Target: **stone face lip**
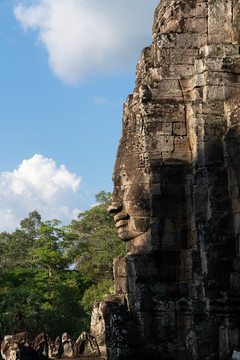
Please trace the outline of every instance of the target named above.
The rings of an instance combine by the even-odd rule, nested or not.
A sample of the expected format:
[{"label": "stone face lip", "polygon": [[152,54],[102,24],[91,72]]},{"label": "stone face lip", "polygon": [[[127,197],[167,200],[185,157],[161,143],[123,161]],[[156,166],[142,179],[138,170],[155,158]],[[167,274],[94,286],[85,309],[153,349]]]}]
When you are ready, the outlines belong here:
[{"label": "stone face lip", "polygon": [[128,96],[123,109],[122,129],[113,176],[114,190],[108,210],[114,214],[119,238],[126,242],[126,256],[114,260],[115,296],[94,309],[91,332],[97,334],[104,328],[108,360],[127,359],[179,359],[190,360],[231,359],[240,350],[240,239],[240,33],[240,0],[161,0],[155,11],[153,27],[153,43],[143,50],[136,71],[136,85],[132,95]]},{"label": "stone face lip", "polygon": [[101,355],[99,349],[96,339],[91,335],[85,332],[80,335],[76,342],[73,341],[67,333],[63,333],[62,338],[57,337],[54,343],[44,332],[39,335],[32,341],[28,333],[24,332],[18,334],[5,336],[3,341],[1,344],[1,355],[4,360],[44,360],[60,358],[74,358],[97,357]]}]

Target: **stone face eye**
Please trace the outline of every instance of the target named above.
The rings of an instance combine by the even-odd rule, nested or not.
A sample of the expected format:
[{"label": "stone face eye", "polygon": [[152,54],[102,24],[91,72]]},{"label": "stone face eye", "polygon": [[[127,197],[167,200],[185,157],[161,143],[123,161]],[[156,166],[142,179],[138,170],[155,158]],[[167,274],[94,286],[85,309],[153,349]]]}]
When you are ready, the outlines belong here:
[{"label": "stone face eye", "polygon": [[126,172],[122,172],[124,173],[121,173],[120,177],[120,181],[121,185],[125,185],[128,180],[129,177],[127,173]]}]

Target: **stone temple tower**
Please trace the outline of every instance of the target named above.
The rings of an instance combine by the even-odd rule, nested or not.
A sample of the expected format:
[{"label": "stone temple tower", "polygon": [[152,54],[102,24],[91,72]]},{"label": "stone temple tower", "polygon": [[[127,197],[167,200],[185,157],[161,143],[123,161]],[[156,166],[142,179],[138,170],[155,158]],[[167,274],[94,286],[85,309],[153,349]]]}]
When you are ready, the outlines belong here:
[{"label": "stone temple tower", "polygon": [[108,360],[127,359],[137,360],[210,359],[231,359],[233,354],[240,354],[240,54],[240,0],[162,0],[155,11],[152,44],[143,50],[136,70],[136,85],[133,94],[129,95],[124,106],[122,132],[113,176],[114,190],[109,210],[114,213],[120,239],[126,242],[126,256],[114,260],[115,295],[109,297],[106,302],[99,304],[104,323]]}]

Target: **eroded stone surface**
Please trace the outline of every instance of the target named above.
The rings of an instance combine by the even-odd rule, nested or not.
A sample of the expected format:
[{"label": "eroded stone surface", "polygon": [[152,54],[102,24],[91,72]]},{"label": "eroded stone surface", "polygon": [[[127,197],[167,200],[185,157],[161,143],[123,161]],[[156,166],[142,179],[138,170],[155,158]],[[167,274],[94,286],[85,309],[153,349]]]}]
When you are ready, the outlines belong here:
[{"label": "eroded stone surface", "polygon": [[100,353],[99,347],[96,338],[86,332],[82,332],[78,338],[74,343],[69,334],[63,332],[61,339],[58,335],[54,343],[44,332],[40,334],[32,341],[29,334],[24,332],[18,334],[5,336],[3,341],[1,344],[1,355],[4,360],[44,360],[62,358],[76,359],[80,358],[84,359],[89,358],[93,359],[102,356],[101,359],[105,358],[106,350]]},{"label": "eroded stone surface", "polygon": [[82,332],[82,333],[79,337],[74,344],[73,349],[74,356],[75,358],[84,357],[91,357],[95,356],[96,357],[100,356],[100,352],[99,349],[98,344],[95,337],[91,335],[86,332]]},{"label": "eroded stone surface", "polygon": [[119,359],[230,359],[234,351],[240,351],[240,322],[239,318],[240,296],[240,113],[240,0],[193,0],[189,1],[162,0],[155,11],[152,45],[144,49],[137,66],[136,85],[133,94],[129,95],[124,106],[122,132],[113,176],[114,190],[109,210],[114,213],[119,237],[126,242],[127,254],[114,262],[116,297],[105,302],[105,321],[108,358],[112,360]]},{"label": "eroded stone surface", "polygon": [[74,354],[73,347],[73,341],[68,333],[66,333],[66,332],[62,334],[62,356],[65,357],[73,357],[73,352]]},{"label": "eroded stone surface", "polygon": [[95,337],[99,346],[105,346],[105,324],[104,317],[105,307],[105,303],[103,302],[95,301],[94,303],[92,315],[91,320],[91,335]]},{"label": "eroded stone surface", "polygon": [[49,350],[48,352],[49,343],[48,345],[49,340],[48,336],[44,333],[42,333],[38,335],[31,344],[31,347],[36,351],[38,359],[46,360],[49,356]]},{"label": "eroded stone surface", "polygon": [[49,338],[48,344],[49,342],[48,351],[48,355],[50,359],[60,358],[63,352],[63,350],[61,340],[59,336],[55,339],[55,342],[50,339]]},{"label": "eroded stone surface", "polygon": [[[1,344],[1,355],[4,360],[16,360],[20,359],[20,355],[22,355],[22,359],[24,359],[26,355],[29,355],[29,350],[31,347],[31,341],[30,336],[28,333],[24,332],[23,333],[19,333],[14,335],[9,335],[5,336],[3,341]],[[34,356],[36,354],[32,354],[34,358]]]}]

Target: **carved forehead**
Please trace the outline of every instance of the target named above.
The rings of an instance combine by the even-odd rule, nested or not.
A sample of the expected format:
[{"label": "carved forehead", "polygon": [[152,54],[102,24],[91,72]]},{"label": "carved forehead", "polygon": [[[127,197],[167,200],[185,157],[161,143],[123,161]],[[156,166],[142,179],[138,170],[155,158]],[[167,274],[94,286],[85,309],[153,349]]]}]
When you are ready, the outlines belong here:
[{"label": "carved forehead", "polygon": [[131,168],[133,169],[115,169],[114,173],[113,174],[113,181],[115,186],[119,186],[123,185],[126,186],[132,184],[148,184],[149,182],[149,174],[146,173],[145,169],[135,168]]}]

